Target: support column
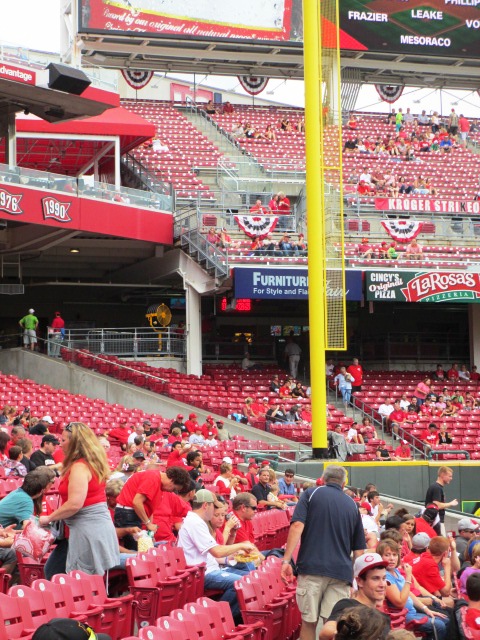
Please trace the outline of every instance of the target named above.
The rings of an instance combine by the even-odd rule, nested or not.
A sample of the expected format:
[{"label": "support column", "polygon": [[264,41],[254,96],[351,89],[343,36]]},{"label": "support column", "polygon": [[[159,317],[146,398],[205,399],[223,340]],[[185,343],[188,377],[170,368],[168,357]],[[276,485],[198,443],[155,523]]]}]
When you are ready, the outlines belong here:
[{"label": "support column", "polygon": [[201,296],[190,284],[185,284],[186,300],[186,321],[187,339],[186,337],[187,374],[191,374],[200,376],[202,373],[202,343],[201,320]]},{"label": "support column", "polygon": [[470,366],[475,365],[480,368],[480,304],[469,304],[469,333],[470,355]]},{"label": "support column", "polygon": [[17,164],[16,149],[17,151],[16,131],[15,112],[10,112],[1,117],[0,122],[0,138],[5,136],[5,163],[11,168],[15,168]]},{"label": "support column", "polygon": [[121,188],[121,183],[120,160],[121,160],[120,153],[120,137],[116,135],[115,142],[115,152],[114,156],[115,175],[114,180],[115,178],[115,189],[118,190]]}]

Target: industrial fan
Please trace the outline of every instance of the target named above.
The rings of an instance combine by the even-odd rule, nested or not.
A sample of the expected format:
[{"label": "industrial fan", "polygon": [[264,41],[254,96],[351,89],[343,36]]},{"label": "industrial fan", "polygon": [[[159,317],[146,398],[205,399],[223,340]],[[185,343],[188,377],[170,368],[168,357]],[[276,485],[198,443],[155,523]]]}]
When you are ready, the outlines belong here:
[{"label": "industrial fan", "polygon": [[168,327],[172,319],[172,314],[170,309],[167,305],[163,303],[157,306],[155,305],[150,306],[147,311],[146,317],[151,327],[158,335],[158,351],[162,352],[162,338],[163,330]]}]

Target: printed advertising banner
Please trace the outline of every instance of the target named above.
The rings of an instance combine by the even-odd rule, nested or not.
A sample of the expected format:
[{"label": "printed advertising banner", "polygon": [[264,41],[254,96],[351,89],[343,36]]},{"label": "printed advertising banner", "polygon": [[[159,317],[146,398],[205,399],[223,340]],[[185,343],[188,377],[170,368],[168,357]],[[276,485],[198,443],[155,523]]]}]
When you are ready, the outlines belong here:
[{"label": "printed advertising banner", "polygon": [[[276,268],[234,268],[234,298],[267,299],[308,299],[308,269]],[[362,273],[358,271],[346,271],[346,301],[360,301],[362,297]],[[343,295],[343,290],[330,287],[327,280],[327,294],[331,297],[338,297]]]},{"label": "printed advertising banner", "polygon": [[301,26],[301,1],[295,0],[297,6],[296,17],[297,27],[292,31],[292,0],[244,0],[240,3],[221,0],[138,0],[134,2],[127,0],[80,0],[80,30],[97,31],[113,31],[162,35],[170,35],[201,38],[212,40],[218,39],[284,41],[297,40]]},{"label": "printed advertising banner", "polygon": [[396,272],[378,271],[365,272],[366,284],[366,300],[371,301],[420,302],[456,302],[475,303],[480,302],[480,274],[476,273],[454,272]]},{"label": "printed advertising banner", "polygon": [[391,211],[423,212],[430,213],[453,213],[480,214],[480,201],[472,201],[452,200],[412,197],[414,198],[375,198],[375,206],[376,210]]},{"label": "printed advertising banner", "polygon": [[0,183],[0,219],[10,220],[14,219],[18,222],[68,228],[97,233],[166,244],[173,244],[173,218],[171,214],[154,210],[140,209],[133,206],[126,206],[106,201],[87,198],[79,198],[68,193],[43,189],[33,189],[18,184]]}]

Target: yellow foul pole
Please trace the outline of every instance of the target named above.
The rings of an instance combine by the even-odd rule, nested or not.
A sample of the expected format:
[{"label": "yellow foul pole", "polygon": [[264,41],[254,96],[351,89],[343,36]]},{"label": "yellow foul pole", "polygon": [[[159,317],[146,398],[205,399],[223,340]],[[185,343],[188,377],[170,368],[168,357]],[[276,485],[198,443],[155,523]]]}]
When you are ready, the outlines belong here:
[{"label": "yellow foul pole", "polygon": [[321,168],[321,133],[322,103],[320,86],[321,78],[321,37],[319,0],[303,0],[304,32],[304,56],[306,155],[306,180],[308,240],[309,248],[308,262],[309,294],[310,361],[312,400],[312,444],[314,451],[327,447],[326,393],[325,374],[325,287],[324,218],[324,187]]}]

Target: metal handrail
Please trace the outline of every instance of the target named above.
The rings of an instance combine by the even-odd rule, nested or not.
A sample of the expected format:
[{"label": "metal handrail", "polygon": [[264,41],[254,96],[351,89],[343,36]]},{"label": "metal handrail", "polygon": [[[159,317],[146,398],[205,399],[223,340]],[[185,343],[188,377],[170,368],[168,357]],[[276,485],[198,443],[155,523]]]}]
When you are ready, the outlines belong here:
[{"label": "metal handrail", "polygon": [[[186,333],[180,332],[175,328],[165,327],[154,330],[148,327],[112,327],[99,329],[94,328],[80,329],[72,329],[66,328],[60,347],[75,350],[86,349],[93,354],[104,354],[131,357],[135,360],[148,356],[164,356],[185,358],[186,349]],[[47,340],[51,346],[57,345],[54,340]]]},{"label": "metal handrail", "polygon": [[451,449],[435,450],[431,449],[427,455],[427,459],[430,460],[435,456],[444,455],[465,455],[466,460],[470,460],[470,454],[467,450],[459,449]]}]

